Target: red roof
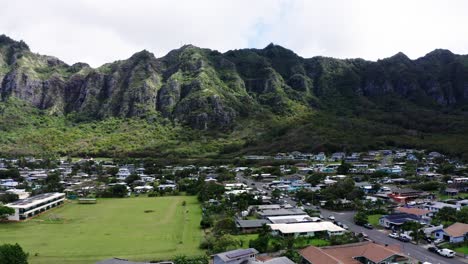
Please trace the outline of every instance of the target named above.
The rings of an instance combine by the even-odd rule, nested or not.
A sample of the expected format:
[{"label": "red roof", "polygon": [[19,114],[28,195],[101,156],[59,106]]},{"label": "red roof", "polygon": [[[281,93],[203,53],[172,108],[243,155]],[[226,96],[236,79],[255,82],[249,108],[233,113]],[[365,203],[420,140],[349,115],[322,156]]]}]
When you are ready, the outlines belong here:
[{"label": "red roof", "polygon": [[336,246],[324,247],[320,248],[311,246],[301,250],[300,254],[311,263],[324,264],[362,264],[354,258],[358,257],[364,257],[376,263],[378,263],[386,259],[395,255],[407,257],[401,253],[400,245],[394,245],[386,246],[370,242],[361,242],[363,243],[358,243]]},{"label": "red roof", "polygon": [[431,211],[423,209],[415,208],[399,207],[394,210],[404,213],[406,213],[411,214],[419,216],[427,215],[427,214],[431,213]]}]

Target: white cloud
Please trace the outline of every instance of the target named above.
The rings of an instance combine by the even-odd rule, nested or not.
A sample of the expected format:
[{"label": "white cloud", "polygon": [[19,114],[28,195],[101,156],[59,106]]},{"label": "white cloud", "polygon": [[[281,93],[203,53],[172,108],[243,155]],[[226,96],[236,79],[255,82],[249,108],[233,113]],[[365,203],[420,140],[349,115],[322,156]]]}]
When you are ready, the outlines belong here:
[{"label": "white cloud", "polygon": [[272,42],[280,44],[305,57],[320,55],[344,58],[359,57],[374,59],[386,57],[402,51],[412,58],[419,57],[436,48],[446,48],[458,53],[468,54],[468,15],[468,1],[432,1],[425,0],[359,1],[339,0],[335,1],[279,0],[225,0],[192,1],[146,0],[126,1],[104,0],[77,0],[71,1],[49,0],[26,0],[20,1],[0,0],[0,32],[27,42],[33,51],[58,57],[69,63],[83,61],[95,66],[118,59],[125,59],[135,52],[146,49],[161,57],[169,51],[189,43],[199,46],[223,51],[250,46],[261,48]]}]

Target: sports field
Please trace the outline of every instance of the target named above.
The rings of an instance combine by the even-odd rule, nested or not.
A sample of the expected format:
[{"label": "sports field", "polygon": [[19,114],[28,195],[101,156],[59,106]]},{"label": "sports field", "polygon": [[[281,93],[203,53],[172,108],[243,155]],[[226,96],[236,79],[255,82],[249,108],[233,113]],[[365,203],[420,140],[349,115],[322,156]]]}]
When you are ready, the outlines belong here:
[{"label": "sports field", "polygon": [[[201,218],[201,209],[195,197],[183,196],[172,196],[174,197],[106,199],[98,199],[98,203],[85,205],[73,203],[69,203],[60,208],[54,209],[38,217],[22,223],[12,223],[0,224],[0,243],[19,243],[25,251],[30,252],[29,263],[54,263],[93,263],[100,260],[112,257],[126,258],[132,260],[148,260],[167,259],[179,254],[194,255],[204,254],[198,247],[203,234],[199,226]],[[181,205],[186,201],[186,206]]]}]

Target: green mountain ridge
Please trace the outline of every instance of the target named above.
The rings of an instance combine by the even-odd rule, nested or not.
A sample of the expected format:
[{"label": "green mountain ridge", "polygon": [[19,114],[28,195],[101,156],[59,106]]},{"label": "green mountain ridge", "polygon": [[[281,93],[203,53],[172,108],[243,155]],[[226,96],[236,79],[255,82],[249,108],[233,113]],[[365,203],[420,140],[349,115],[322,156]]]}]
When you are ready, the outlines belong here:
[{"label": "green mountain ridge", "polygon": [[358,59],[339,59],[323,57],[303,58],[288,49],[272,44],[262,49],[248,49],[234,50],[223,53],[188,45],[172,51],[160,58],[145,50],[134,54],[129,59],[113,62],[94,69],[84,63],[68,65],[56,58],[32,53],[24,42],[17,42],[2,34],[0,38],[0,145],[2,154],[29,155],[43,154],[109,156],[122,155],[192,156],[215,157],[221,154],[228,157],[244,153],[269,153],[298,150],[306,151],[325,150],[362,149],[392,146],[403,146],[436,149],[464,156],[468,151],[468,143],[464,136],[468,130],[467,108],[468,104],[468,56],[454,54],[447,50],[436,50],[416,60],[412,60],[402,53],[374,62]]}]

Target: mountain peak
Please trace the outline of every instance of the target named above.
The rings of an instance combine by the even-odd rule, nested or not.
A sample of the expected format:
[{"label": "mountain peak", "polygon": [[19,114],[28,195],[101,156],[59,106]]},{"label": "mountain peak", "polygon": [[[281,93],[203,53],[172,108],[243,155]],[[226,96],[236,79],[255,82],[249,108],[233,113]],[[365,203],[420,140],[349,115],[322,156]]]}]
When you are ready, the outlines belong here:
[{"label": "mountain peak", "polygon": [[298,55],[291,50],[290,50],[279,45],[273,44],[275,43],[270,43],[263,49],[261,51],[262,54],[269,57],[298,57]]},{"label": "mountain peak", "polygon": [[134,54],[130,57],[130,60],[143,60],[152,59],[156,59],[153,53],[149,52],[149,51],[145,49],[143,50],[138,52]]},{"label": "mountain peak", "polygon": [[27,44],[23,41],[16,41],[7,36],[3,34],[1,35],[0,36],[0,46],[6,46],[6,45],[10,46],[14,46],[14,47],[26,50],[29,50],[29,48]]}]

